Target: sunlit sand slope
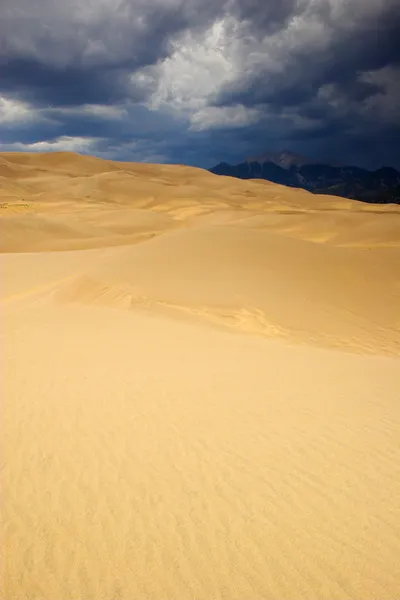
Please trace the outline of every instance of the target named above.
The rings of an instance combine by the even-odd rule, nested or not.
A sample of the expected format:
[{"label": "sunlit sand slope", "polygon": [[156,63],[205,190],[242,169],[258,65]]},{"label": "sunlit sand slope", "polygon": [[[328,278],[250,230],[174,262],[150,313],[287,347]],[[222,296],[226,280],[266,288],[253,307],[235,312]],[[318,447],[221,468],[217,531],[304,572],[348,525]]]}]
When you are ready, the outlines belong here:
[{"label": "sunlit sand slope", "polygon": [[65,153],[47,155],[0,154],[0,327],[2,417],[0,421],[1,546],[0,598],[9,600],[398,600],[400,586],[400,234],[398,206],[371,206],[335,197],[318,196],[260,181],[238,181],[189,167],[119,163]]}]

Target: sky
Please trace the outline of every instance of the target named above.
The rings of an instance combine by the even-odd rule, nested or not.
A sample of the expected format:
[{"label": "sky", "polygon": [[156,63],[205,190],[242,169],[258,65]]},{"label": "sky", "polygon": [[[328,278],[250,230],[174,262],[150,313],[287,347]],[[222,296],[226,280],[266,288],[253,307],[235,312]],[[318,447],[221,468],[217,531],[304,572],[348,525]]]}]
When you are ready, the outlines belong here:
[{"label": "sky", "polygon": [[71,151],[119,160],[185,164],[209,168],[222,161],[237,164],[249,156],[270,151],[291,150],[319,161],[336,162],[374,168],[384,165],[400,167],[400,0],[4,0],[0,4],[0,151]]}]

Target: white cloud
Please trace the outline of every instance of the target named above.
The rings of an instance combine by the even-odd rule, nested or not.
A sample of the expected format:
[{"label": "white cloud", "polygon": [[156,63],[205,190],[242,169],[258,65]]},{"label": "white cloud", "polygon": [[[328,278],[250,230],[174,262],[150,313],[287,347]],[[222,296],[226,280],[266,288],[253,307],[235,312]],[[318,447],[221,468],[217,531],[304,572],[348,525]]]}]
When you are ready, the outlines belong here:
[{"label": "white cloud", "polygon": [[28,103],[15,100],[0,95],[0,124],[14,124],[34,121],[40,118],[40,112],[29,105]]},{"label": "white cloud", "polygon": [[261,118],[262,114],[259,110],[251,108],[246,108],[240,105],[225,107],[206,107],[199,110],[192,115],[190,129],[193,131],[199,131],[207,129],[229,127],[229,128],[242,127],[256,122]]},{"label": "white cloud", "polygon": [[205,107],[209,98],[222,85],[238,75],[232,50],[232,46],[227,37],[227,20],[221,20],[216,22],[208,29],[200,34],[189,31],[172,43],[173,50],[170,56],[156,65],[139,70],[132,77],[132,81],[150,92],[148,106],[153,109],[166,108],[170,110],[178,111],[187,116]]},{"label": "white cloud", "polygon": [[119,105],[105,105],[85,104],[81,106],[62,108],[50,108],[46,110],[46,113],[55,117],[70,116],[85,117],[85,115],[97,117],[106,120],[119,120],[128,116],[127,108]]},{"label": "white cloud", "polygon": [[305,46],[317,52],[327,47],[330,42],[330,35],[324,23],[312,13],[308,1],[305,13],[292,19],[285,28],[260,38],[253,36],[250,23],[244,22],[240,23],[233,17],[226,17],[216,22],[201,34],[188,31],[174,41],[171,55],[157,64],[138,70],[132,77],[132,83],[146,90],[149,97],[147,106],[153,110],[172,111],[187,120],[192,131],[225,126],[241,127],[256,122],[262,115],[262,111],[257,108],[248,109],[239,104],[225,107],[213,107],[212,101],[222,89],[229,89],[231,84],[235,90],[241,89],[246,90],[249,84],[248,77],[254,78],[254,73],[263,72],[266,80],[276,75],[285,76],[285,70],[299,50]]},{"label": "white cloud", "polygon": [[173,51],[170,56],[156,65],[139,70],[132,78],[132,82],[146,89],[149,94],[147,105],[152,110],[169,111],[188,121],[190,130],[197,131],[219,127],[241,127],[255,122],[261,114],[257,109],[247,109],[240,105],[219,108],[210,105],[210,101],[223,86],[239,77],[242,66],[241,40],[234,37],[238,30],[238,23],[231,17],[216,22],[207,30],[200,33],[187,32],[173,43]]},{"label": "white cloud", "polygon": [[87,104],[83,106],[83,112],[100,118],[109,119],[120,119],[127,116],[127,111],[123,107],[115,105],[93,105]]},{"label": "white cloud", "polygon": [[74,152],[86,152],[91,151],[98,140],[97,138],[63,136],[53,140],[43,141],[27,144],[18,142],[11,144],[1,145],[2,150],[7,151],[7,150],[16,151],[39,152],[65,151]]}]

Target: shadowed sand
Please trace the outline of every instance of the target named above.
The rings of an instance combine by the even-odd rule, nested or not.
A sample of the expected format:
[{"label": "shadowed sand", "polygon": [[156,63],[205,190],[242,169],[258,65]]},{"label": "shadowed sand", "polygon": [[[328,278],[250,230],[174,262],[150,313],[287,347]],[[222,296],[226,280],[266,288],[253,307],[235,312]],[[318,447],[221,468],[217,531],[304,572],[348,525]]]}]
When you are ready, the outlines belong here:
[{"label": "shadowed sand", "polygon": [[118,163],[66,153],[48,154],[0,154],[0,235],[2,384],[1,457],[2,564],[1,598],[8,600],[349,600],[396,600],[400,587],[400,427],[400,209],[394,206],[372,206],[340,198],[319,196],[260,181],[241,181],[182,166]]}]

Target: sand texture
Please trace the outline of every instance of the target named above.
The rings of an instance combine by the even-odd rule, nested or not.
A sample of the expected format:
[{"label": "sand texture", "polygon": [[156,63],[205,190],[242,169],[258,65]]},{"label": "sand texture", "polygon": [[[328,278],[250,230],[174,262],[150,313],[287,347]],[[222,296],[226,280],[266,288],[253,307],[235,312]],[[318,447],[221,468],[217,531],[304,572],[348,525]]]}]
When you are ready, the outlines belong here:
[{"label": "sand texture", "polygon": [[242,181],[183,166],[120,163],[69,153],[37,154],[0,154],[1,413],[0,436],[1,531],[0,598],[8,600],[400,600],[400,207],[370,205],[335,197],[320,196],[263,181]]}]

